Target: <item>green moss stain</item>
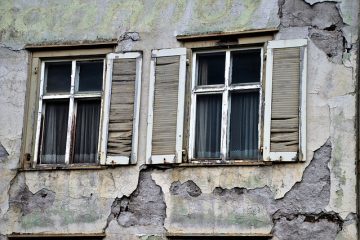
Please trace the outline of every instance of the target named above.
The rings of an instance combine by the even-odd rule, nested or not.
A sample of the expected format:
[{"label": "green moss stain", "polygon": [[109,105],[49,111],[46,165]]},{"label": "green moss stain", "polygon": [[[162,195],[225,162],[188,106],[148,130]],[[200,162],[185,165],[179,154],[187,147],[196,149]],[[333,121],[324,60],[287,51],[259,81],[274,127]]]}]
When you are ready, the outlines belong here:
[{"label": "green moss stain", "polygon": [[182,33],[191,32],[226,31],[245,29],[253,22],[254,18],[264,16],[256,16],[254,12],[263,13],[259,9],[261,0],[198,0],[194,1],[186,0],[111,0],[97,1],[65,0],[58,2],[45,3],[39,0],[32,0],[18,5],[12,1],[0,0],[0,12],[4,13],[0,17],[0,40],[4,42],[9,41],[14,41],[26,43],[53,42],[84,40],[109,39],[115,38],[126,31],[161,33],[165,29],[181,30]]}]

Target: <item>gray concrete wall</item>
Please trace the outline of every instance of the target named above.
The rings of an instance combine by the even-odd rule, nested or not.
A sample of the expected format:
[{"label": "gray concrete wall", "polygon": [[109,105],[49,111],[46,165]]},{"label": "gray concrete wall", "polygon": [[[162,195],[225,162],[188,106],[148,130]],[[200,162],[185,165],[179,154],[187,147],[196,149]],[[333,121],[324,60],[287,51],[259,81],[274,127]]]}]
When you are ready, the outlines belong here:
[{"label": "gray concrete wall", "polygon": [[[204,0],[172,1],[168,0],[120,1],[62,1],[46,2],[39,0],[0,0],[0,208],[0,239],[6,239],[6,235],[16,232],[23,233],[106,233],[106,239],[163,239],[166,232],[203,233],[273,233],[273,239],[357,239],[356,200],[356,115],[358,31],[359,4],[357,0],[320,1],[312,0]],[[162,169],[145,165],[146,124],[150,57],[151,49],[178,47],[182,44],[175,39],[176,34],[203,33],[214,31],[237,31],[267,28],[279,28],[275,39],[309,38],[308,54],[307,161],[303,163],[264,166],[196,167],[179,167]],[[24,48],[25,44],[79,43],[84,41],[119,39],[117,50],[143,50],[143,67],[139,138],[138,165],[112,168],[101,170],[41,171],[19,171],[25,98],[28,69],[28,53]]]}]

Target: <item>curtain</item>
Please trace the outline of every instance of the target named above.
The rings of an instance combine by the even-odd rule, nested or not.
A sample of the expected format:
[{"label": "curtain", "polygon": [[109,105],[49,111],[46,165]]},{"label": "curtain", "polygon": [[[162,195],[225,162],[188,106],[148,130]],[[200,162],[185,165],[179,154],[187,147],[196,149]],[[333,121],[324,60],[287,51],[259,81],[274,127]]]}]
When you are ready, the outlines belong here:
[{"label": "curtain", "polygon": [[41,163],[46,164],[60,164],[65,162],[66,137],[67,131],[68,121],[69,101],[59,101],[55,102],[45,102],[45,116],[43,132],[42,154],[40,158]]},{"label": "curtain", "polygon": [[100,100],[84,100],[82,101],[78,101],[77,106],[77,110],[75,138],[74,156],[73,163],[96,163],[99,133],[100,111]]},{"label": "curtain", "polygon": [[259,114],[258,116],[259,108],[259,92],[247,92],[243,93],[231,93],[231,107],[230,126],[230,130],[229,155],[231,159],[259,159],[258,142],[258,128]]},{"label": "curtain", "polygon": [[196,118],[195,147],[195,158],[220,158],[220,150],[221,128],[222,102],[222,94],[210,94],[208,95],[198,95],[197,98]]}]

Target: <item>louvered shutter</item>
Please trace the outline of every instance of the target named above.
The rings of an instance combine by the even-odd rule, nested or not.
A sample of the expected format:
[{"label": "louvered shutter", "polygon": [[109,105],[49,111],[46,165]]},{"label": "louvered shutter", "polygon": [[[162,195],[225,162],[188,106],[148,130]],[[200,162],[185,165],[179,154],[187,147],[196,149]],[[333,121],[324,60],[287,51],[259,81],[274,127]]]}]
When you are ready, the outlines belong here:
[{"label": "louvered shutter", "polygon": [[142,54],[138,52],[130,52],[128,53],[112,53],[107,55],[107,65],[105,81],[104,100],[102,133],[100,157],[101,164],[113,165],[114,164],[135,164],[137,160],[138,133],[139,121],[140,96],[141,82]]},{"label": "louvered shutter", "polygon": [[186,48],[176,48],[172,49],[153,50],[152,54],[150,74],[149,99],[148,129],[147,134],[147,147],[146,160],[147,164],[156,164],[181,163],[182,159],[182,144],[184,113],[185,77],[186,73]]},{"label": "louvered shutter", "polygon": [[265,99],[263,155],[265,161],[305,161],[306,155],[306,86],[307,64],[307,39],[298,39],[296,40],[285,40],[269,41],[267,48],[266,71]]}]

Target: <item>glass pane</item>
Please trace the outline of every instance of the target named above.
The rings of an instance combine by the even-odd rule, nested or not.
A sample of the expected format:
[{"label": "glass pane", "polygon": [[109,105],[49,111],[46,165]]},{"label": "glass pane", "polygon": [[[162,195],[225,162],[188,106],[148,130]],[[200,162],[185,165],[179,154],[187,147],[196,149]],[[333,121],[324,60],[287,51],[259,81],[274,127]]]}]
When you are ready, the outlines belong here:
[{"label": "glass pane", "polygon": [[46,91],[47,93],[58,92],[70,92],[71,78],[71,69],[72,65],[71,62],[59,62],[55,63],[46,63]]},{"label": "glass pane", "polygon": [[100,109],[100,98],[95,100],[86,100],[78,101],[77,106],[76,128],[75,137],[75,145],[74,156],[73,163],[94,163],[96,162],[99,133]]},{"label": "glass pane", "polygon": [[233,159],[258,159],[258,131],[259,109],[259,92],[247,92],[243,93],[231,93],[231,105],[230,128],[229,156]]},{"label": "glass pane", "polygon": [[42,150],[41,163],[46,164],[57,164],[65,162],[65,157],[66,141],[68,120],[69,102],[68,100],[64,101],[45,102],[45,115],[43,131]]},{"label": "glass pane", "polygon": [[198,95],[197,98],[196,120],[195,147],[195,158],[220,158],[220,148],[221,130],[222,96],[221,94],[213,94],[211,95]]},{"label": "glass pane", "polygon": [[247,83],[260,82],[261,60],[261,49],[255,49],[253,50],[247,50],[235,52],[232,53],[232,83]]},{"label": "glass pane", "polygon": [[101,91],[102,89],[103,75],[103,61],[101,60],[99,61],[91,61],[77,62],[77,68],[79,79],[78,91]]},{"label": "glass pane", "polygon": [[224,84],[225,78],[225,52],[221,52],[223,53],[218,53],[204,54],[198,55],[198,85],[205,85]]}]

